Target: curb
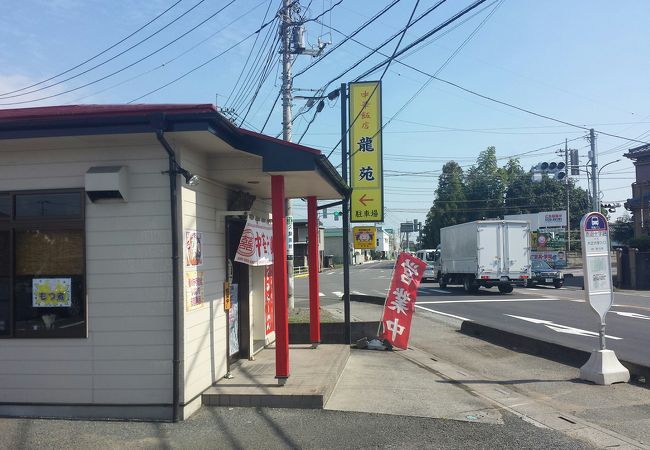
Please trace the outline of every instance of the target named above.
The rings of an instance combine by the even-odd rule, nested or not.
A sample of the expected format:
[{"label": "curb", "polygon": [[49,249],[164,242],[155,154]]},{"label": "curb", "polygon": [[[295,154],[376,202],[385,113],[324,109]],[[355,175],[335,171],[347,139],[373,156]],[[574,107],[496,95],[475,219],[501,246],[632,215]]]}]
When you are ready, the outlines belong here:
[{"label": "curb", "polygon": [[[474,322],[464,320],[461,325],[460,332],[469,336],[481,339],[496,345],[512,349],[512,350],[546,358],[560,363],[578,368],[582,366],[590,358],[590,352],[548,342],[538,339],[501,330]],[[631,378],[637,380],[643,376],[647,381],[650,377],[650,367],[623,360],[619,360],[630,372]]]}]

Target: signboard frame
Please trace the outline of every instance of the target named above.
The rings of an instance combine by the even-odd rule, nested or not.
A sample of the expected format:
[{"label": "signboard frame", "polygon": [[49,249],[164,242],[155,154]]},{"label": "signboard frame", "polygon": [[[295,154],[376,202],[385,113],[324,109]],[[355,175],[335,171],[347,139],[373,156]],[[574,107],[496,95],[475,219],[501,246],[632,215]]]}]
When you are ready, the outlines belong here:
[{"label": "signboard frame", "polygon": [[[384,221],[383,144],[381,81],[349,82],[349,120],[350,184],[352,191],[350,198],[350,223],[380,223]],[[360,151],[361,146],[372,149]]]}]

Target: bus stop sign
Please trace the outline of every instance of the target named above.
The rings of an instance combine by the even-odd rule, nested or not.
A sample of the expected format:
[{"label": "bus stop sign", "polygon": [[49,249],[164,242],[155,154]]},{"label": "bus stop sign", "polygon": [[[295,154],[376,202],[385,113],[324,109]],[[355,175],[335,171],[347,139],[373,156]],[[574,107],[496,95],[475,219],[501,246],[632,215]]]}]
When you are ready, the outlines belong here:
[{"label": "bus stop sign", "polygon": [[590,212],[581,219],[581,234],[585,292],[588,303],[601,320],[601,324],[605,324],[605,317],[613,302],[609,232],[607,220],[600,212]]}]

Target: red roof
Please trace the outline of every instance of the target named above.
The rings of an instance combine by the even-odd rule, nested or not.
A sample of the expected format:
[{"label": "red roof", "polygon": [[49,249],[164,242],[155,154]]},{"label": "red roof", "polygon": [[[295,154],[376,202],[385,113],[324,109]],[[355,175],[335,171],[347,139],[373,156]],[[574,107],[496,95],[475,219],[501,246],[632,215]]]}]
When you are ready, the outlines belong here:
[{"label": "red roof", "polygon": [[113,105],[109,104],[103,105],[96,104],[92,105],[75,105],[42,107],[11,109],[0,109],[0,120],[32,119],[57,117],[94,116],[135,115],[151,112],[182,113],[205,113],[216,112],[216,108],[210,104],[119,104]]}]

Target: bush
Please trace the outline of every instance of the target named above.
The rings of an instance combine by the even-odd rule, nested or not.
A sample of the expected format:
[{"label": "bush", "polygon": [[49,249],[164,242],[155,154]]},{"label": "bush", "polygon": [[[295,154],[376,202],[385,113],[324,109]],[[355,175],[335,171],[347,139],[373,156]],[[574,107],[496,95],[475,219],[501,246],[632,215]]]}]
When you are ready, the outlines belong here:
[{"label": "bush", "polygon": [[649,251],[650,249],[650,236],[640,236],[642,237],[635,238],[630,240],[628,245],[632,248],[635,248],[641,251]]}]

